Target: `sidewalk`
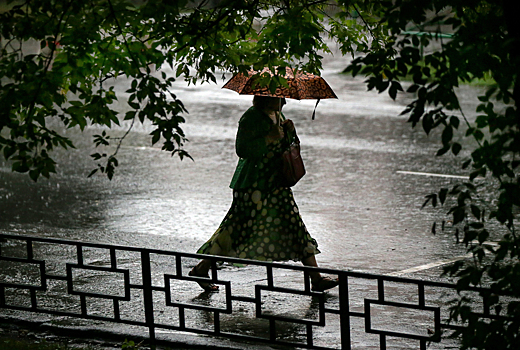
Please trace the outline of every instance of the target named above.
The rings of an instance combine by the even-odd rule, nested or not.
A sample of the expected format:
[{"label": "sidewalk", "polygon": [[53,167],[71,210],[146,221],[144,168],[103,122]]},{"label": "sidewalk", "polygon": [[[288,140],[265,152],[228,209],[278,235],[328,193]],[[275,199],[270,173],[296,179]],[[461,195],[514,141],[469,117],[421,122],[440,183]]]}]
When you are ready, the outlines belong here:
[{"label": "sidewalk", "polygon": [[[126,338],[138,343],[155,337],[158,348],[187,348],[256,349],[260,350],[311,347],[334,349],[341,347],[363,350],[379,349],[386,340],[395,349],[418,349],[443,337],[442,343],[431,343],[430,349],[446,348],[448,309],[446,303],[456,292],[453,285],[435,281],[429,276],[419,279],[412,279],[345,270],[304,267],[297,263],[270,263],[215,256],[214,283],[221,287],[218,293],[203,293],[197,283],[198,279],[189,276],[189,272],[201,257],[197,254],[42,238],[4,235],[3,264],[4,277],[1,296],[0,323],[14,326],[13,330],[27,329],[36,334],[46,333],[78,339],[109,339],[113,344],[99,350],[119,348]],[[340,279],[340,285],[324,293],[310,291],[309,268]]]}]

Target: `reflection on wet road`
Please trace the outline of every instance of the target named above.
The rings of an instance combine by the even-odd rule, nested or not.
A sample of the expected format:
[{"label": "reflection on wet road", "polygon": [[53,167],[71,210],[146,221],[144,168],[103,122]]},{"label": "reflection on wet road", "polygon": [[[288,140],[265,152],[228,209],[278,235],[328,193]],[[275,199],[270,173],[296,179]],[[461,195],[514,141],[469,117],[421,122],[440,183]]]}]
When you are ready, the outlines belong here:
[{"label": "reflection on wet road", "polygon": [[[433,235],[430,230],[433,220],[446,219],[445,213],[427,208],[420,211],[425,195],[463,180],[458,158],[448,155],[438,159],[434,156],[440,145],[439,137],[434,133],[428,137],[419,128],[415,130],[399,114],[409,100],[401,95],[395,102],[386,95],[367,92],[362,80],[340,74],[346,64],[343,58],[327,57],[323,74],[340,99],[320,101],[314,122],[311,117],[315,102],[289,100],[283,113],[294,121],[300,137],[307,174],[293,189],[304,221],[309,231],[318,242],[322,253],[316,258],[321,267],[410,276],[418,271],[425,278],[437,278],[439,263],[465,254],[450,233]],[[90,144],[92,135],[100,132],[99,128],[88,128],[83,135],[76,130],[67,130],[78,149],[56,153],[58,173],[49,180],[42,179],[34,183],[25,175],[11,173],[8,164],[0,163],[0,232],[189,252],[193,252],[213,234],[228,210],[232,200],[229,185],[237,160],[234,150],[234,139],[239,117],[251,104],[251,96],[240,96],[217,85],[188,86],[178,81],[175,92],[190,112],[184,129],[190,141],[185,147],[194,159],[181,161],[150,144],[150,125],[134,127],[117,155],[120,163],[114,180],[109,181],[103,176],[86,177],[95,166],[89,156],[94,150]],[[275,310],[294,313],[313,320],[316,310],[308,300],[291,302],[272,296],[265,302]],[[253,311],[238,307],[237,311],[245,316],[222,318],[223,327],[255,333],[265,332],[265,327],[248,316]],[[465,114],[470,117],[475,109],[473,98],[478,92],[475,88],[462,87],[459,92]],[[77,308],[77,300],[72,298],[56,299],[66,286],[52,285],[47,300],[72,309]],[[239,286],[252,276],[249,267],[222,270]],[[218,301],[224,294],[207,299],[193,296],[193,287],[180,291],[176,296],[202,304]],[[319,334],[323,343],[333,342],[339,331],[325,329]],[[301,330],[291,325],[278,330],[289,337],[300,337]],[[363,297],[376,291],[374,287],[361,284],[358,288]],[[92,252],[92,264],[107,265],[101,254]],[[90,280],[105,277],[89,276],[77,278],[88,289]],[[193,315],[196,323],[204,323],[204,312]],[[132,266],[137,257],[127,257],[122,266]],[[353,335],[365,326],[352,323]],[[68,256],[55,255],[60,264],[69,260]],[[338,295],[332,294],[327,302],[336,304]],[[171,273],[166,263],[160,263],[164,273]],[[292,281],[290,276],[282,276],[290,282],[302,285],[302,280]],[[95,304],[94,311],[103,312],[104,305]],[[363,334],[356,344],[366,346]],[[135,314],[135,305],[130,305],[128,313]],[[104,287],[113,291],[116,282]],[[124,90],[124,86],[116,85],[116,89]],[[155,317],[175,317],[161,314]],[[283,303],[287,309],[278,310]],[[76,324],[69,320],[67,326]]]},{"label": "reflection on wet road", "polygon": [[[393,102],[387,95],[366,92],[362,80],[338,74],[346,64],[342,58],[328,58],[323,75],[338,95],[339,100],[322,100],[318,106],[316,120],[310,120],[315,101],[289,101],[284,110],[286,116],[294,121],[300,136],[307,174],[293,189],[307,228],[318,241],[322,253],[317,259],[323,267],[360,270],[378,273],[389,273],[462,254],[451,235],[432,235],[430,230],[433,219],[445,218],[440,211],[420,210],[424,195],[460,180],[456,178],[418,176],[415,172],[455,175],[461,175],[455,156],[433,157],[440,144],[436,135],[426,137],[421,129],[413,130],[404,117],[398,116],[407,101],[404,96]],[[70,152],[57,154],[59,173],[50,180],[42,179],[35,185],[24,175],[10,173],[7,164],[0,164],[0,232],[15,233],[193,252],[215,231],[231,204],[231,191],[228,186],[237,160],[234,150],[234,139],[238,118],[251,104],[251,96],[240,96],[217,85],[187,86],[178,81],[176,93],[189,110],[185,131],[190,140],[186,148],[196,161],[179,160],[150,145],[150,126],[140,126],[132,132],[119,153],[120,166],[113,182],[101,176],[85,177],[95,167],[88,156],[93,150],[89,143],[91,135],[100,131],[92,127],[82,136],[75,130],[68,131],[78,148]],[[460,92],[461,98],[467,100],[477,93],[472,88],[464,87]],[[474,106],[465,103],[465,112],[470,116]]]}]

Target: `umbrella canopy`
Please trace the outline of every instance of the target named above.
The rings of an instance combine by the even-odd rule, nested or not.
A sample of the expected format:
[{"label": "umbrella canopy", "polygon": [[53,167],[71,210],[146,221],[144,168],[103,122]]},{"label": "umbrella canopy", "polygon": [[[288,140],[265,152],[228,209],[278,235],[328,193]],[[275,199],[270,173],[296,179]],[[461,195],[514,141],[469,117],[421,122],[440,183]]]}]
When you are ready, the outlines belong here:
[{"label": "umbrella canopy", "polygon": [[309,73],[298,71],[288,67],[286,68],[286,72],[283,76],[287,81],[289,87],[279,86],[273,94],[268,87],[262,87],[258,86],[253,89],[252,86],[254,81],[252,77],[255,73],[262,74],[266,72],[273,76],[273,74],[268,67],[259,72],[250,71],[248,76],[242,73],[237,74],[230,79],[223,87],[237,92],[244,95],[255,95],[277,97],[281,98],[306,99],[317,99],[338,98],[334,92],[322,77]]}]

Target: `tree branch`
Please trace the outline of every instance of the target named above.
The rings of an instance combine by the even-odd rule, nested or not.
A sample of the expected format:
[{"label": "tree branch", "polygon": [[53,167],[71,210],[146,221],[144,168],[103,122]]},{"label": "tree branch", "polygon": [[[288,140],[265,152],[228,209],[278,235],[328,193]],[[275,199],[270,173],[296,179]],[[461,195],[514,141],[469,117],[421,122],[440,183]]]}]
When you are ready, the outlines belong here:
[{"label": "tree branch", "polygon": [[355,9],[359,16],[362,20],[369,32],[373,38],[373,39],[377,39],[369,25],[367,21],[366,21],[361,13],[355,4],[352,4],[353,8]]},{"label": "tree branch", "polygon": [[[48,71],[50,67],[51,61],[52,63],[52,58],[56,49],[56,45],[52,45],[50,57],[47,61],[47,63],[44,68],[43,77],[39,81],[38,87],[30,104],[29,109],[27,114],[27,118],[26,122],[31,121],[33,112],[36,104],[36,101],[40,93],[43,83],[44,78]],[[67,5],[64,9],[58,22],[54,35],[55,40],[59,35],[61,31],[61,25],[65,16],[73,2],[73,0],[70,0]],[[28,130],[29,133],[32,133],[32,130]]]}]

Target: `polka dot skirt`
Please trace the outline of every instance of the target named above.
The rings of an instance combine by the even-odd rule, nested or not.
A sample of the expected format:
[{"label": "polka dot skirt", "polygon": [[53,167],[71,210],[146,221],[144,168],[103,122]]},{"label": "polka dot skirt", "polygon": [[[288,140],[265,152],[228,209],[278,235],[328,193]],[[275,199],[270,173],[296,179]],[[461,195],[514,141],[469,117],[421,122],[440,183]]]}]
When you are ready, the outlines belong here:
[{"label": "polka dot skirt", "polygon": [[280,164],[274,156],[280,150],[274,150],[266,155],[260,170],[259,182],[266,181],[265,186],[260,186],[256,182],[251,188],[233,191],[233,202],[230,209],[215,233],[196,253],[226,256],[265,261],[282,261],[291,260],[300,261],[312,255],[320,253],[317,242],[308,233],[300,215],[298,207],[294,199],[292,191],[289,187],[277,187],[277,177]]}]

